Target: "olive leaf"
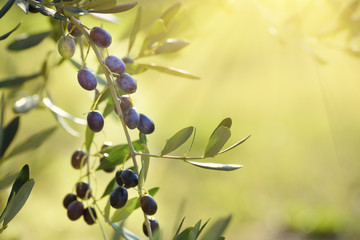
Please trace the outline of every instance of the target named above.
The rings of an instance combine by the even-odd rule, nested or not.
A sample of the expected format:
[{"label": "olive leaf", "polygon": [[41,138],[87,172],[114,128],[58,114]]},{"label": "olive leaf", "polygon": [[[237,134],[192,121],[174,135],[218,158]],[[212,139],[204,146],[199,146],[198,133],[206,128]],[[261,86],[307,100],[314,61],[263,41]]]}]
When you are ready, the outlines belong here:
[{"label": "olive leaf", "polygon": [[188,227],[172,239],[175,240],[185,240],[189,239],[191,233],[193,229],[193,227]]},{"label": "olive leaf", "polygon": [[168,74],[180,77],[191,79],[200,79],[199,77],[183,70],[170,67],[166,67],[157,65],[153,63],[149,64],[136,64],[140,67],[146,68],[154,70]]},{"label": "olive leaf", "polygon": [[170,53],[178,51],[187,46],[189,43],[187,40],[183,39],[168,39],[158,47],[156,49],[153,54],[157,54]]},{"label": "olive leaf", "polygon": [[0,149],[0,159],[1,159],[9,146],[14,138],[17,132],[19,125],[20,116],[16,116],[4,129],[1,129],[2,133],[2,139]]},{"label": "olive leaf", "polygon": [[145,66],[140,64],[133,63],[129,63],[129,65],[127,62],[126,67],[126,72],[131,75],[141,74],[142,73],[146,71],[147,69],[148,71],[148,67]]},{"label": "olive leaf", "polygon": [[196,240],[198,236],[199,231],[201,226],[201,220],[199,220],[194,226],[192,230],[188,239],[189,240]]},{"label": "olive leaf", "polygon": [[116,4],[116,0],[96,0],[92,1],[87,1],[86,5],[81,6],[82,8],[87,9],[108,9],[114,7]]},{"label": "olive leaf", "polygon": [[238,169],[242,167],[242,165],[234,164],[225,164],[213,163],[205,162],[207,163],[197,162],[186,160],[186,162],[198,167],[199,167],[212,170],[228,171],[232,171]]},{"label": "olive leaf", "polygon": [[32,95],[34,96],[30,96],[24,97],[16,101],[13,106],[13,109],[15,113],[19,113],[21,114],[26,113],[35,108],[38,106],[40,99],[39,95]]},{"label": "olive leaf", "polygon": [[4,40],[5,39],[12,33],[16,30],[18,29],[18,28],[21,24],[20,22],[17,26],[7,33],[1,36],[0,35],[0,40]]},{"label": "olive leaf", "polygon": [[114,7],[109,8],[105,9],[104,8],[100,9],[91,9],[87,11],[90,13],[117,13],[127,11],[131,9],[137,5],[137,2],[131,2],[133,3],[128,3],[114,6]]},{"label": "olive leaf", "polygon": [[30,4],[33,8],[38,10],[41,14],[45,16],[49,16],[55,19],[60,20],[66,21],[68,20],[67,17],[66,17],[62,15],[56,11],[50,8],[45,7],[42,5],[38,5],[31,3]]},{"label": "olive leaf", "polygon": [[224,232],[228,225],[231,220],[231,215],[225,218],[221,219],[220,219],[213,224],[209,229],[202,237],[201,240],[219,240],[219,239]]},{"label": "olive leaf", "polygon": [[3,177],[0,181],[0,190],[1,190],[7,187],[15,180],[19,173],[18,171],[17,173],[11,174],[9,174]]},{"label": "olive leaf", "polygon": [[163,20],[161,19],[157,19],[151,27],[148,33],[145,38],[140,51],[139,56],[139,57],[144,56],[146,55],[145,51],[151,48],[153,44],[161,40],[166,36],[167,30]]},{"label": "olive leaf", "polygon": [[35,46],[39,44],[44,39],[48,36],[49,36],[51,32],[49,31],[45,32],[30,35],[26,34],[23,34],[17,37],[13,42],[9,44],[7,48],[8,50],[17,51],[24,50]]},{"label": "olive leaf", "polygon": [[180,9],[181,7],[181,2],[179,2],[174,4],[165,11],[160,18],[164,21],[165,26],[167,26],[171,20],[176,14]]},{"label": "olive leaf", "polygon": [[205,150],[204,157],[212,157],[216,155],[222,148],[231,136],[231,132],[230,129],[224,126],[218,126],[210,138],[207,145]]},{"label": "olive leaf", "polygon": [[131,31],[129,39],[129,45],[127,54],[128,56],[132,48],[136,38],[136,36],[140,28],[141,21],[141,17],[142,11],[141,6],[139,6],[138,9],[135,19],[134,25]]},{"label": "olive leaf", "polygon": [[100,197],[103,198],[108,195],[111,194],[111,193],[117,185],[116,183],[115,176],[108,184],[102,196]]},{"label": "olive leaf", "polygon": [[38,148],[39,146],[49,138],[51,134],[53,134],[56,129],[56,127],[51,127],[32,135],[14,147],[14,149],[3,159],[8,159],[24,152]]},{"label": "olive leaf", "polygon": [[14,4],[15,0],[8,0],[1,10],[0,11],[0,18],[2,18],[12,6]]},{"label": "olive leaf", "polygon": [[178,236],[183,224],[185,220],[185,217],[183,217],[174,235],[173,239],[174,239]]},{"label": "olive leaf", "polygon": [[181,130],[176,133],[170,138],[167,140],[165,145],[162,151],[161,150],[161,155],[165,155],[175,150],[187,141],[193,133],[194,127],[188,127]]},{"label": "olive leaf", "polygon": [[252,136],[250,135],[248,135],[248,136],[239,141],[231,146],[219,152],[218,154],[221,154],[226,152],[238,146],[244,142],[249,138]]},{"label": "olive leaf", "polygon": [[35,74],[34,74],[26,76],[19,76],[11,77],[4,79],[0,81],[0,88],[7,88],[16,87],[30,80],[36,79],[38,77],[42,75],[42,73],[37,73]]},{"label": "olive leaf", "polygon": [[65,15],[77,17],[85,15],[89,14],[88,13],[88,11],[79,7],[67,6],[62,6],[62,8],[64,12],[65,13],[67,14]]},{"label": "olive leaf", "polygon": [[230,118],[226,118],[222,120],[219,124],[214,130],[212,134],[211,133],[210,138],[212,137],[215,132],[219,127],[223,126],[229,129],[231,128],[232,124],[232,119]]}]

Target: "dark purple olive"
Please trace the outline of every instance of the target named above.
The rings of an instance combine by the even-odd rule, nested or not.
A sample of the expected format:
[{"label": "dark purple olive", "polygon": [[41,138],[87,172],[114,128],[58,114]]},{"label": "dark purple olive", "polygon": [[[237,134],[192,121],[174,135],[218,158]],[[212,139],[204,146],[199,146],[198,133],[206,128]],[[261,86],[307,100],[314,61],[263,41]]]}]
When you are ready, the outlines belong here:
[{"label": "dark purple olive", "polygon": [[87,117],[87,122],[88,126],[92,131],[96,132],[100,132],[103,128],[104,124],[104,120],[103,116],[99,111],[95,110],[90,112],[89,113]]},{"label": "dark purple olive", "polygon": [[122,174],[122,170],[118,170],[120,171],[116,171],[115,179],[117,183],[119,186],[123,186],[124,184],[124,183],[121,176]]},{"label": "dark purple olive", "polygon": [[67,209],[67,214],[70,220],[74,221],[81,217],[84,211],[84,207],[82,203],[78,201],[74,201],[70,203]]},{"label": "dark purple olive", "polygon": [[71,193],[70,193],[68,194],[67,194],[63,200],[63,206],[67,209],[71,202],[76,201],[77,199],[76,195],[75,195]]},{"label": "dark purple olive", "polygon": [[150,133],[154,132],[155,128],[154,122],[148,117],[144,114],[141,113],[140,116],[140,120],[137,128],[138,128],[141,133],[148,134],[152,134]]},{"label": "dark purple olive", "polygon": [[102,48],[106,48],[109,47],[112,42],[112,38],[109,32],[108,32],[102,28],[98,27],[93,27],[91,31],[90,32],[90,38],[93,42],[96,45]]},{"label": "dark purple olive", "polygon": [[73,23],[71,22],[69,22],[67,28],[67,29],[71,36],[72,35],[74,37],[81,37],[83,33],[81,32],[79,28],[75,27]]},{"label": "dark purple olive", "polygon": [[[77,195],[79,198],[84,199],[85,197],[89,198],[91,197],[91,193],[89,189],[89,184],[85,182],[80,182],[76,184],[76,191]],[[89,192],[87,195],[88,190]]]},{"label": "dark purple olive", "polygon": [[126,71],[126,67],[124,62],[119,58],[115,56],[111,55],[105,59],[105,63],[109,69],[113,72],[120,74],[124,73]]},{"label": "dark purple olive", "polygon": [[138,184],[138,176],[136,173],[129,169],[128,169],[121,171],[117,172],[116,177],[117,183],[121,186],[122,184],[120,183],[123,183],[125,188],[127,188],[136,187]]},{"label": "dark purple olive", "polygon": [[[150,219],[149,217],[150,227],[152,234],[157,231],[158,231],[159,227],[159,224],[157,220],[153,217],[151,217]],[[148,238],[148,233],[145,222],[144,221],[142,228],[143,228],[143,232]]]},{"label": "dark purple olive", "polygon": [[137,88],[137,84],[134,78],[130,75],[126,73],[124,73],[122,74],[116,78],[116,81],[117,85],[120,89],[122,91],[125,93],[130,94],[136,92]]},{"label": "dark purple olive", "polygon": [[86,152],[82,150],[77,150],[72,154],[71,161],[71,166],[72,164],[73,168],[78,169],[82,168],[86,163],[87,161]]},{"label": "dark purple olive", "polygon": [[97,85],[97,82],[95,77],[94,74],[87,69],[82,69],[78,71],[77,78],[80,85],[83,89],[90,91],[95,89]]},{"label": "dark purple olive", "polygon": [[140,120],[140,116],[138,112],[135,108],[131,107],[125,112],[124,118],[125,122],[129,129],[135,129],[138,125]]},{"label": "dark purple olive", "polygon": [[145,214],[150,215],[154,215],[156,213],[157,209],[157,204],[153,197],[150,195],[147,194],[140,197],[140,204],[142,209]]},{"label": "dark purple olive", "polygon": [[128,194],[126,188],[120,186],[116,188],[115,188],[111,194],[110,197],[110,204],[113,208],[118,209],[124,206],[126,203],[128,199]]},{"label": "dark purple olive", "polygon": [[[88,225],[90,225],[94,224],[97,218],[96,212],[94,208],[93,207],[89,207],[85,209],[83,213],[83,217],[85,221]],[[90,212],[91,210],[91,214]]]}]

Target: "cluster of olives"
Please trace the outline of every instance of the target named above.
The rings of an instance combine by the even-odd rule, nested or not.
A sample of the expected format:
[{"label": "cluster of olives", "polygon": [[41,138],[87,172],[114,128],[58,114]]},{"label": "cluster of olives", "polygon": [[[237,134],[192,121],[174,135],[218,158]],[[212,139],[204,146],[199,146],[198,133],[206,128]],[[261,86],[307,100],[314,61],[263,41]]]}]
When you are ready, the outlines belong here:
[{"label": "cluster of olives", "polygon": [[[124,207],[128,199],[128,194],[127,189],[138,186],[138,175],[130,169],[120,170],[116,172],[115,179],[118,185],[113,191],[110,196],[110,204],[113,208],[118,209]],[[151,217],[149,218],[151,230],[152,232],[156,231],[160,227],[157,221],[152,215],[156,214],[157,208],[157,203],[151,195],[147,194],[140,195],[140,205],[142,210],[146,215],[150,215]],[[146,236],[148,236],[148,232],[144,221],[143,226],[143,231]]]},{"label": "cluster of olives", "polygon": [[89,184],[85,182],[80,182],[76,184],[76,195],[72,193],[68,193],[63,200],[63,205],[67,210],[67,215],[70,220],[74,221],[78,219],[79,219],[82,215],[85,222],[90,225],[94,224],[97,218],[96,212],[94,208],[92,206],[84,207],[84,203],[82,201],[83,199],[87,199],[91,196],[91,192],[89,186]]}]

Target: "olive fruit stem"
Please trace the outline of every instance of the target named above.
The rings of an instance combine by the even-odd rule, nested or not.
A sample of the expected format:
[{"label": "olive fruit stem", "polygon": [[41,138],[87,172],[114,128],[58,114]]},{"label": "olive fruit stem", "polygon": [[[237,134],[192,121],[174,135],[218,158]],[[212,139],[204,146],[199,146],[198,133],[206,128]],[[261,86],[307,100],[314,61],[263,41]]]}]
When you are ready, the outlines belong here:
[{"label": "olive fruit stem", "polygon": [[[136,160],[136,152],[134,149],[126,124],[124,120],[124,116],[121,109],[116,92],[115,87],[110,77],[109,70],[105,64],[104,60],[101,54],[98,49],[92,41],[88,32],[84,28],[79,20],[71,16],[66,16],[75,26],[75,27],[79,28],[87,40],[89,44],[93,50],[98,60],[104,71],[107,81],[109,89],[113,98],[114,102],[116,108],[126,137],[130,152],[131,157],[133,161],[134,169],[135,172],[138,176],[139,174],[138,166]],[[151,227],[148,218],[144,213],[145,223],[148,231],[149,239],[152,239]],[[142,193],[142,189],[138,185],[138,193],[140,197]]]}]

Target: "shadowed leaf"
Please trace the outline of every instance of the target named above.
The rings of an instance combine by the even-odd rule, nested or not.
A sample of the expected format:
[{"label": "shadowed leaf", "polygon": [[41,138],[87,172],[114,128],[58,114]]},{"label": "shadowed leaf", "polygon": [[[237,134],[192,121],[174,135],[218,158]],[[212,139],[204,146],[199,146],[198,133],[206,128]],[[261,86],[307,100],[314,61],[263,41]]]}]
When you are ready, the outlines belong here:
[{"label": "shadowed leaf", "polygon": [[113,23],[119,23],[120,21],[120,19],[114,15],[113,14],[109,14],[93,13],[89,13],[89,16],[91,16],[98,19],[106,21]]},{"label": "shadowed leaf", "polygon": [[129,39],[128,56],[130,52],[135,41],[136,37],[137,34],[140,28],[141,20],[141,15],[142,13],[141,6],[139,6],[138,9],[135,20],[134,25],[131,31]]},{"label": "shadowed leaf", "polygon": [[176,236],[175,236],[173,240],[188,240],[190,236],[193,229],[193,227],[188,227],[179,234]]},{"label": "shadowed leaf", "polygon": [[222,148],[226,143],[230,137],[231,136],[231,132],[228,127],[222,126],[218,126],[210,138],[207,145],[205,150],[204,157],[212,157],[216,155]]},{"label": "shadowed leaf", "polygon": [[132,64],[126,64],[126,72],[131,75],[141,74],[141,73],[145,72],[148,68],[145,66],[140,64],[136,64],[134,63]]},{"label": "shadowed leaf", "polygon": [[232,171],[238,169],[242,167],[242,165],[232,164],[226,164],[212,163],[206,162],[208,163],[196,162],[187,160],[186,162],[187,162],[195,166],[207,169],[213,170],[228,171]]},{"label": "shadowed leaf", "polygon": [[141,56],[145,56],[146,54],[145,52],[146,50],[151,48],[154,43],[159,41],[163,39],[166,36],[167,30],[162,19],[157,19],[151,27],[144,41],[139,54],[139,58]]},{"label": "shadowed leaf", "polygon": [[194,226],[188,239],[189,240],[196,240],[198,235],[201,224],[201,220],[199,220]]},{"label": "shadowed leaf", "polygon": [[9,50],[16,51],[24,50],[35,46],[39,44],[45,38],[50,35],[51,32],[49,30],[48,32],[44,32],[37,34],[29,35],[25,34],[21,35],[15,39],[12,43],[8,45],[7,49]]},{"label": "shadowed leaf", "polygon": [[157,65],[153,63],[149,64],[138,64],[139,67],[142,67],[154,70],[168,74],[180,77],[191,79],[200,79],[199,77],[183,70],[170,67],[165,67]]},{"label": "shadowed leaf", "polygon": [[88,10],[88,12],[93,13],[117,13],[126,11],[131,9],[138,3],[136,2],[132,2],[134,3],[130,3],[118,5],[115,6],[107,9],[92,9]]},{"label": "shadowed leaf", "polygon": [[42,75],[40,74],[42,73],[37,73],[32,75],[26,76],[19,76],[7,78],[3,80],[0,81],[0,88],[4,88],[15,87],[20,85],[27,81],[32,80]]},{"label": "shadowed leaf", "polygon": [[16,146],[14,148],[7,156],[5,156],[6,159],[10,158],[14,156],[30,150],[38,148],[42,143],[46,141],[49,136],[56,130],[56,127],[53,127],[46,129],[35,134],[29,137],[22,142],[20,143]]},{"label": "shadowed leaf", "polygon": [[213,225],[208,228],[209,230],[202,236],[201,240],[218,240],[224,232],[228,225],[231,219],[231,214],[229,217],[216,221]]},{"label": "shadowed leaf", "polygon": [[170,138],[167,141],[162,151],[161,150],[161,155],[165,155],[175,150],[187,141],[193,133],[194,127],[188,127],[179,131]]},{"label": "shadowed leaf", "polygon": [[[89,151],[92,143],[93,141],[94,136],[94,132],[91,130],[90,129],[87,124],[86,128],[85,137],[85,145],[86,151]],[[107,169],[106,167],[105,169]]]},{"label": "shadowed leaf", "polygon": [[2,137],[3,137],[1,146],[0,147],[0,159],[1,159],[9,146],[14,138],[17,132],[19,124],[19,120],[20,118],[21,117],[17,116],[3,129],[3,132]]},{"label": "shadowed leaf", "polygon": [[10,0],[6,2],[6,3],[0,11],[0,18],[2,18],[12,6],[14,4],[15,0]]},{"label": "shadowed leaf", "polygon": [[108,9],[113,7],[116,6],[116,0],[96,0],[88,2],[85,6],[81,6],[85,9]]},{"label": "shadowed leaf", "polygon": [[16,27],[7,33],[1,36],[0,35],[0,40],[4,40],[5,39],[12,33],[16,30],[17,30],[17,29],[21,24],[20,22]]}]

